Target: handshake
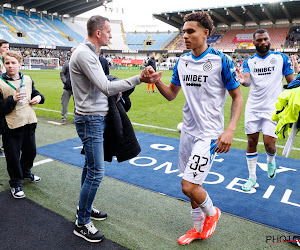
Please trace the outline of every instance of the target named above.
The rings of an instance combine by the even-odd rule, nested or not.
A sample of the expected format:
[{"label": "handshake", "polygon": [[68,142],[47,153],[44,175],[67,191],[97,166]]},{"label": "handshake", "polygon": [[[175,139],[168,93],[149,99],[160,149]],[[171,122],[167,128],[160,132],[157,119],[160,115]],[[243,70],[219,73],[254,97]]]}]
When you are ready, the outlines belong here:
[{"label": "handshake", "polygon": [[143,70],[139,76],[141,82],[151,83],[155,83],[159,81],[163,73],[164,72],[155,72],[153,68],[150,66],[149,66],[144,69]]}]

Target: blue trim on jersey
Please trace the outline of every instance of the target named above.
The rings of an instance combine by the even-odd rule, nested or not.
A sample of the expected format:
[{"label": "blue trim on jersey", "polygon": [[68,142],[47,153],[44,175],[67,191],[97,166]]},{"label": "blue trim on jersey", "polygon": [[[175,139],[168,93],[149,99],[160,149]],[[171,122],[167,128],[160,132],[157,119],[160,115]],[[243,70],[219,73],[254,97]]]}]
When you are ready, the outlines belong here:
[{"label": "blue trim on jersey", "polygon": [[230,57],[223,53],[213,48],[212,47],[210,53],[213,54],[220,56],[222,61],[222,73],[221,71],[222,80],[227,90],[231,90],[235,89],[241,85],[237,79],[236,72],[236,68],[234,63]]},{"label": "blue trim on jersey", "polygon": [[208,45],[208,47],[200,56],[196,57],[192,54],[192,52],[187,53],[190,54],[191,54],[193,59],[196,61],[200,60],[201,59],[209,53],[210,53],[212,49],[211,46]]},{"label": "blue trim on jersey", "polygon": [[243,74],[247,72],[249,72],[250,74],[250,69],[248,63],[248,61],[249,59],[255,57],[253,56],[252,56],[248,58],[243,62],[242,67],[243,65]]},{"label": "blue trim on jersey", "polygon": [[272,54],[272,51],[269,51],[269,53],[263,57],[259,55],[258,55],[256,52],[254,56],[259,57],[257,58],[265,59],[270,55]]},{"label": "blue trim on jersey", "polygon": [[213,139],[212,141],[211,139],[210,152],[211,155],[215,153],[214,152],[215,148],[219,145],[218,144],[214,145],[214,144],[216,141],[216,139]]},{"label": "blue trim on jersey", "polygon": [[281,55],[283,59],[283,65],[282,74],[286,76],[291,74],[295,72],[294,71],[292,67],[290,58],[287,55],[280,52],[269,51],[269,52],[266,56],[262,57],[260,56],[256,53],[252,56],[246,59],[243,63],[243,70],[244,68],[243,74],[247,72],[251,72],[250,71],[248,63],[248,60],[257,57],[263,59],[265,59],[272,54]]},{"label": "blue trim on jersey", "polygon": [[286,76],[294,73],[294,72],[291,62],[290,58],[285,54],[281,53],[280,53],[283,58],[284,62],[282,74]]},{"label": "blue trim on jersey", "polygon": [[219,144],[214,145],[214,144],[216,141],[216,139],[212,139],[211,141],[210,150],[210,164],[212,161],[213,157],[215,154],[215,149],[218,145]]},{"label": "blue trim on jersey", "polygon": [[171,79],[171,83],[173,83],[173,84],[181,86],[181,85],[178,73],[178,64],[180,60],[181,57],[187,54],[184,54],[180,56],[175,65],[173,70],[173,74]]},{"label": "blue trim on jersey", "polygon": [[182,56],[190,56],[196,61],[197,61],[203,58],[208,54],[212,54],[220,56],[222,61],[222,73],[221,71],[222,80],[227,90],[231,90],[235,89],[240,86],[240,84],[236,76],[236,70],[235,65],[231,58],[221,52],[217,50],[216,50],[210,46],[208,46],[207,50],[202,53],[199,57],[195,57],[191,52],[181,55],[179,59],[177,61],[173,70],[173,74],[171,79],[171,83],[181,86],[181,85],[178,73],[178,64]]}]

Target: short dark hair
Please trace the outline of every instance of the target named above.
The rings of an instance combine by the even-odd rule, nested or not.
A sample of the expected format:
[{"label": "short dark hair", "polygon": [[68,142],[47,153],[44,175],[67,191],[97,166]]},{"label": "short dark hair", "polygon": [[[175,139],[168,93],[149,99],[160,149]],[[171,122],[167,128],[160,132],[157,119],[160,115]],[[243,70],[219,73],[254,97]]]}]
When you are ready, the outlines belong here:
[{"label": "short dark hair", "polygon": [[265,33],[269,34],[269,32],[265,29],[260,29],[256,30],[253,34],[253,41],[255,39],[255,35],[257,34],[261,34]]},{"label": "short dark hair", "polygon": [[6,40],[2,39],[0,39],[0,47],[4,44],[8,44],[10,43]]},{"label": "short dark hair", "polygon": [[198,25],[203,27],[204,28],[209,30],[209,35],[210,35],[214,27],[212,18],[211,17],[207,12],[203,11],[199,11],[197,12],[193,12],[186,15],[185,16],[183,20],[184,23],[188,21],[197,21]]},{"label": "short dark hair", "polygon": [[99,15],[95,15],[90,18],[89,19],[87,23],[87,28],[88,36],[91,37],[92,37],[93,33],[97,30],[102,30],[105,24],[105,21],[108,21],[109,23],[109,19],[105,17]]}]

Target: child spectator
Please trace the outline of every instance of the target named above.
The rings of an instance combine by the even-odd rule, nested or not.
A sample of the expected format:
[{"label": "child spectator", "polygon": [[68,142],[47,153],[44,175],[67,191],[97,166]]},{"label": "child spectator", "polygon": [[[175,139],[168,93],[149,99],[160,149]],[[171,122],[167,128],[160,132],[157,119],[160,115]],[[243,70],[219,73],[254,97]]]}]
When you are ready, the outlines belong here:
[{"label": "child spectator", "polygon": [[2,74],[0,81],[0,127],[2,132],[3,144],[5,152],[8,172],[10,179],[11,192],[14,198],[24,198],[25,196],[22,187],[22,180],[28,180],[32,182],[37,182],[41,180],[40,177],[33,175],[31,171],[36,154],[35,130],[37,123],[37,118],[33,106],[39,103],[44,103],[44,96],[37,91],[34,87],[34,83],[30,77],[19,72],[21,65],[22,57],[20,53],[15,51],[7,51],[3,57],[4,64],[7,72]]}]

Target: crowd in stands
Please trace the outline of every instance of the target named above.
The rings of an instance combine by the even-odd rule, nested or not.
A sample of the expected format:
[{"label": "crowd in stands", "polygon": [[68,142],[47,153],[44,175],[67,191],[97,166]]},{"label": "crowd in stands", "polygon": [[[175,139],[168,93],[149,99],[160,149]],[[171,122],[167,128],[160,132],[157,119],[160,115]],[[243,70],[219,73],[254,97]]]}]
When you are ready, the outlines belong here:
[{"label": "crowd in stands", "polygon": [[25,62],[27,58],[32,57],[40,57],[55,58],[59,58],[60,66],[62,66],[66,60],[70,57],[70,52],[69,50],[49,49],[44,49],[30,48],[16,47],[12,47],[9,49],[20,51]]},{"label": "crowd in stands", "polygon": [[286,45],[285,43],[286,47],[288,47],[299,48],[300,44],[300,27],[295,27],[290,30],[289,34],[286,35]]},{"label": "crowd in stands", "polygon": [[[15,50],[20,51],[22,55],[25,63],[26,62],[26,58],[33,57],[59,58],[59,63],[61,67],[70,56],[70,50],[47,49],[28,48],[16,47],[11,47],[11,50]],[[158,54],[157,61],[158,65],[163,66],[167,66],[171,67],[175,65],[179,57],[169,57],[169,53]],[[235,62],[236,66],[240,68],[242,66],[242,62],[253,54],[245,53],[231,53],[230,55],[233,61]],[[117,56],[110,54],[101,55],[108,61],[110,66],[115,66],[113,59],[132,59],[129,57],[122,56]],[[145,58],[143,65],[147,62],[149,58]],[[300,57],[296,56],[299,61],[300,64]]]},{"label": "crowd in stands", "polygon": [[[267,29],[269,32],[271,39],[272,49],[278,49],[287,47],[290,48],[300,48],[300,27],[295,27],[289,31],[287,27],[280,27],[275,29],[271,28]],[[222,30],[217,30],[217,29],[212,32],[211,36],[219,35],[220,37],[213,43],[211,43],[212,47],[219,49],[238,49],[241,43],[237,42],[233,42],[237,34],[247,34],[253,33],[256,29],[236,30],[228,30],[230,31]],[[183,33],[178,36],[182,38],[178,41],[177,39],[167,46],[176,50],[184,50],[186,49],[183,37]],[[249,42],[243,44],[246,49]],[[251,42],[250,45],[251,47]]]}]

